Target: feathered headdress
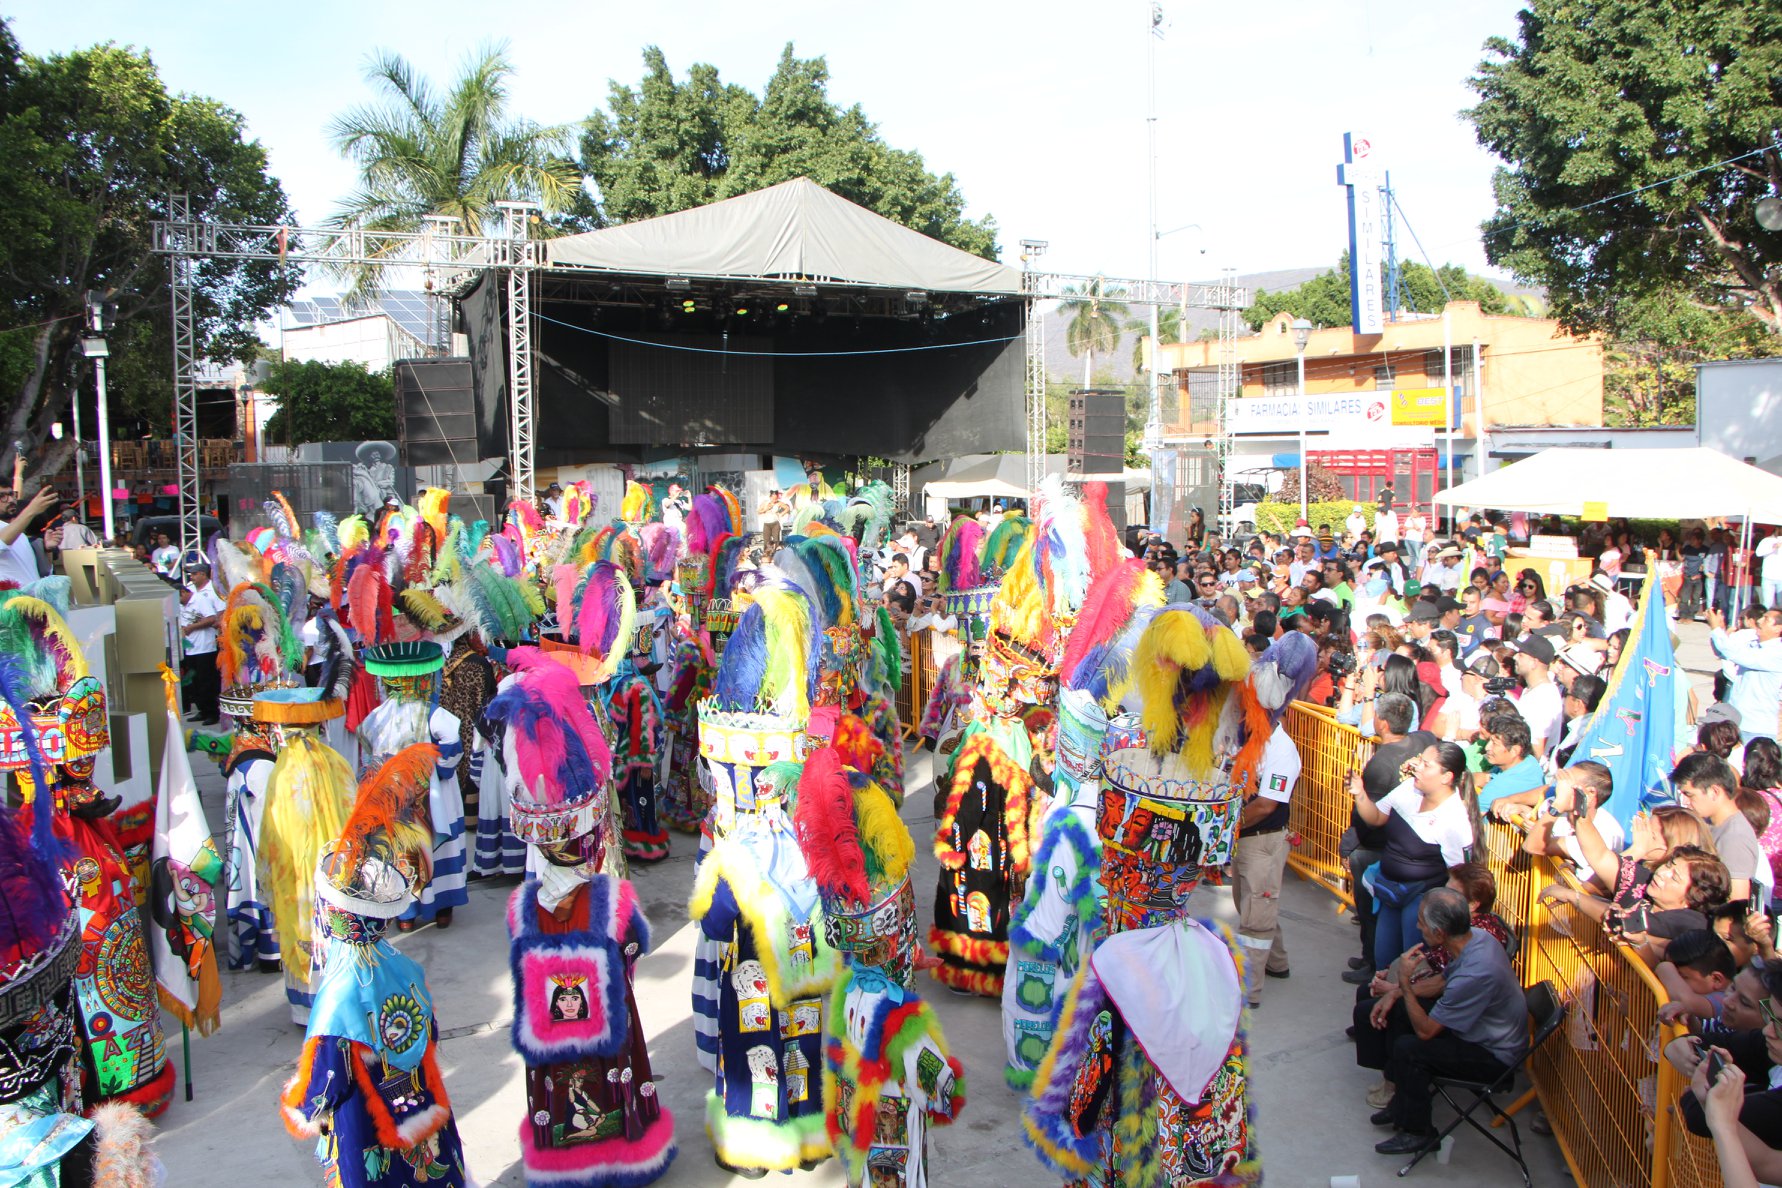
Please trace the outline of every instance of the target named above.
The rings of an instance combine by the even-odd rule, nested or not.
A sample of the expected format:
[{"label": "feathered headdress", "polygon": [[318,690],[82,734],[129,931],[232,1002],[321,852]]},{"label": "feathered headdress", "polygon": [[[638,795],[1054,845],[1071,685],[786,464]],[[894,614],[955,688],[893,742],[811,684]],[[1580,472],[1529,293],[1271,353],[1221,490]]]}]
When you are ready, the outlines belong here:
[{"label": "feathered headdress", "polygon": [[243,584],[231,590],[222,617],[218,638],[217,664],[225,688],[249,687],[277,681],[283,673],[293,673],[302,667],[302,646],[275,592],[266,584]]},{"label": "feathered headdress", "polygon": [[432,829],[428,806],[429,784],[439,757],[438,747],[430,742],[408,746],[385,761],[358,789],[353,808],[337,840],[325,850],[317,865],[316,892],[327,903],[351,914],[378,919],[391,919],[401,914],[432,875]]},{"label": "feathered headdress", "polygon": [[1094,674],[1093,669],[1085,671],[1085,659],[1103,652],[1130,619],[1135,608],[1143,580],[1149,573],[1142,558],[1129,558],[1123,562],[1097,575],[1090,587],[1078,618],[1069,635],[1060,669],[1061,682],[1065,688],[1081,688]]},{"label": "feathered headdress", "polygon": [[1178,750],[1191,773],[1209,772],[1213,762],[1213,740],[1221,711],[1232,684],[1243,679],[1250,670],[1248,651],[1235,634],[1197,606],[1172,606],[1157,613],[1137,644],[1131,663],[1142,702],[1141,717],[1151,751],[1158,756]]},{"label": "feathered headdress", "polygon": [[428,488],[422,491],[417,501],[417,508],[420,518],[433,530],[435,542],[442,541],[447,536],[450,499],[450,492],[440,488]]},{"label": "feathered headdress", "polygon": [[730,508],[719,494],[706,493],[694,497],[686,518],[688,550],[707,556],[723,536],[733,534]]},{"label": "feathered headdress", "polygon": [[681,544],[680,531],[670,526],[659,523],[647,523],[639,531],[646,554],[645,572],[647,580],[651,582],[665,581],[672,577]]},{"label": "feathered headdress", "polygon": [[1032,524],[1026,517],[1017,513],[1007,513],[989,534],[983,545],[980,564],[981,570],[989,580],[995,580],[1009,570],[1025,545],[1032,530]]},{"label": "feathered headdress", "polygon": [[656,505],[652,488],[635,480],[627,480],[625,493],[620,505],[619,518],[627,523],[641,523],[656,519]]},{"label": "feathered headdress", "polygon": [[985,585],[980,559],[985,539],[985,529],[970,515],[962,515],[955,518],[941,541],[940,552],[939,589],[943,593],[961,592],[979,588]]},{"label": "feathered headdress", "polygon": [[823,898],[856,907],[869,905],[906,877],[914,854],[914,843],[889,794],[863,774],[848,771],[836,747],[827,745],[808,755],[799,779],[794,827],[811,874]]},{"label": "feathered headdress", "polygon": [[[1232,784],[1248,795],[1259,794],[1261,762],[1274,729],[1278,726],[1292,701],[1301,699],[1317,671],[1318,646],[1306,633],[1292,629],[1275,641],[1255,660],[1237,695],[1225,709],[1227,721],[1221,725],[1235,737],[1241,735],[1242,741],[1232,765]],[[1239,714],[1243,723],[1230,720]]]},{"label": "feathered headdress", "polygon": [[610,749],[590,711],[574,675],[565,667],[550,660],[535,648],[523,647],[508,651],[508,663],[514,670],[486,708],[485,718],[503,728],[503,746],[513,825],[517,835],[530,843],[550,844],[582,836],[594,829],[613,761]]},{"label": "feathered headdress", "polygon": [[745,610],[725,649],[711,695],[719,708],[739,712],[765,712],[803,722],[816,693],[816,639],[809,602],[803,593],[787,587],[764,586],[756,591],[754,602]]},{"label": "feathered headdress", "polygon": [[890,487],[882,481],[875,480],[862,486],[848,502],[842,514],[841,528],[844,533],[859,542],[860,546],[869,551],[876,550],[883,542],[890,529],[895,508],[895,497]]},{"label": "feathered headdress", "polygon": [[636,617],[635,593],[623,570],[607,560],[587,567],[575,584],[569,606],[572,616],[564,619],[562,568],[558,572],[558,600],[559,628],[565,640],[574,643],[583,653],[600,659],[593,683],[601,683],[610,678],[627,652]]},{"label": "feathered headdress", "polygon": [[317,620],[320,630],[321,647],[318,662],[321,667],[319,679],[316,683],[324,699],[345,701],[351,691],[357,669],[352,642],[336,617],[330,614],[322,614]]}]

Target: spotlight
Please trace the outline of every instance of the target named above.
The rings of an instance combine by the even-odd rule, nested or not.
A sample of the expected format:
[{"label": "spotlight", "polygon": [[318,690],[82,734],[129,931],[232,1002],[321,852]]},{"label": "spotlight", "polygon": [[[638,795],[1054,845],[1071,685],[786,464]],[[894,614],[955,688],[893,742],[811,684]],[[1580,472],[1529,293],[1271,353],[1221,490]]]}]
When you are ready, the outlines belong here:
[{"label": "spotlight", "polygon": [[775,308],[776,312],[781,313],[787,312],[790,308],[789,303],[783,302],[779,302]]},{"label": "spotlight", "polygon": [[750,311],[746,304],[739,302],[734,308],[734,313],[738,316],[748,316]]},{"label": "spotlight", "polygon": [[681,306],[683,314],[690,314],[696,311],[696,303],[693,299],[689,298],[682,301]]}]

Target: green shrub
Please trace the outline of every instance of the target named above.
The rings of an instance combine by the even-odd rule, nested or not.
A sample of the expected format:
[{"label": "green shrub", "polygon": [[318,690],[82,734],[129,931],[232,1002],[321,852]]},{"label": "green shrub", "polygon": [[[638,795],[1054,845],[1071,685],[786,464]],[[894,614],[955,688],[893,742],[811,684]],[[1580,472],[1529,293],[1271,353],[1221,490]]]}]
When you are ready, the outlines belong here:
[{"label": "green shrub", "polygon": [[[1340,538],[1346,530],[1346,521],[1356,505],[1356,500],[1342,499],[1308,504],[1306,519],[1314,532],[1323,527],[1328,527],[1333,535]],[[1281,535],[1289,533],[1300,519],[1298,502],[1289,503],[1270,500],[1256,504],[1256,527],[1258,531]],[[1372,529],[1375,504],[1363,502],[1361,506],[1370,531]]]}]

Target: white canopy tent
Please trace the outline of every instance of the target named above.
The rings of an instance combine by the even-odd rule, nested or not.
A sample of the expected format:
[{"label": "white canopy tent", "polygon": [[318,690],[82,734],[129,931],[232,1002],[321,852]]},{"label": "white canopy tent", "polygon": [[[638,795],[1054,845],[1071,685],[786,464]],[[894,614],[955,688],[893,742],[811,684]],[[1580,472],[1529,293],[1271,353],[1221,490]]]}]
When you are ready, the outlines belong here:
[{"label": "white canopy tent", "polygon": [[1679,519],[1739,516],[1749,522],[1782,524],[1782,477],[1705,447],[1640,450],[1616,450],[1560,447],[1549,449],[1434,495],[1434,501],[1442,505],[1572,516],[1582,515],[1586,504],[1602,504],[1607,516],[1622,518]]},{"label": "white canopy tent", "polygon": [[642,221],[544,241],[547,264],[597,268],[619,272],[709,278],[777,278],[937,292],[1017,294],[1022,290],[1019,270],[970,254],[887,219],[802,177],[752,193]]}]

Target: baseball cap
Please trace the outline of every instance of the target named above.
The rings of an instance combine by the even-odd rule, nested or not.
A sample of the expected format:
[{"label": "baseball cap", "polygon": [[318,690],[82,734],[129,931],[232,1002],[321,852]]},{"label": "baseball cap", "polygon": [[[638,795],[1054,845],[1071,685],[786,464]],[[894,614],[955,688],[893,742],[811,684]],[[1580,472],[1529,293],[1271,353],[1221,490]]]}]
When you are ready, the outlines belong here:
[{"label": "baseball cap", "polygon": [[1716,721],[1728,721],[1736,727],[1742,725],[1742,714],[1735,708],[1724,701],[1715,701],[1699,713],[1696,723],[1698,727]]},{"label": "baseball cap", "polygon": [[1426,600],[1418,599],[1408,612],[1408,619],[1413,622],[1437,622],[1441,617],[1441,612],[1437,605]]},{"label": "baseball cap", "polygon": [[1557,659],[1582,674],[1593,675],[1600,669],[1602,662],[1602,654],[1595,651],[1569,645],[1558,652]]},{"label": "baseball cap", "polygon": [[1502,670],[1494,655],[1483,648],[1479,648],[1466,663],[1465,668],[1467,672],[1487,679],[1502,676]]},{"label": "baseball cap", "polygon": [[1436,611],[1441,614],[1462,610],[1462,604],[1450,596],[1442,595],[1437,598],[1435,602]]},{"label": "baseball cap", "polygon": [[1533,634],[1518,645],[1518,650],[1544,664],[1551,664],[1555,658],[1555,650],[1548,638],[1540,634]]}]

